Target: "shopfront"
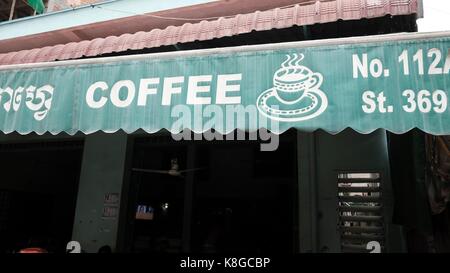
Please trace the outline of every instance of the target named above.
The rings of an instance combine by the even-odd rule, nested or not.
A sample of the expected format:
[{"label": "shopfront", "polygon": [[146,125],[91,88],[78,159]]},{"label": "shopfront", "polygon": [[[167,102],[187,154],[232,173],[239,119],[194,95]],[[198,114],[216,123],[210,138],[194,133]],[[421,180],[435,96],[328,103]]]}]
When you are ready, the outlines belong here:
[{"label": "shopfront", "polygon": [[118,251],[145,252],[219,252],[227,251],[260,252],[332,252],[364,250],[368,241],[378,242],[382,251],[404,251],[400,227],[391,224],[393,200],[390,177],[387,132],[402,134],[414,128],[433,135],[450,135],[447,81],[450,65],[448,33],[403,34],[186,51],[7,66],[0,67],[0,126],[3,133],[72,135],[83,133],[83,150],[72,236],[88,252],[95,252],[105,244]]}]

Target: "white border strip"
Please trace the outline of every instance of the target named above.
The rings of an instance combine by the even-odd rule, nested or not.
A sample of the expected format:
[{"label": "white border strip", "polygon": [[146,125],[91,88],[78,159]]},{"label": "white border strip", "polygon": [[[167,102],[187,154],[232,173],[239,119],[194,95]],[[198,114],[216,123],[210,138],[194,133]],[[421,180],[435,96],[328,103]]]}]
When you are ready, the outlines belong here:
[{"label": "white border strip", "polygon": [[230,47],[180,51],[156,53],[152,53],[135,55],[128,55],[111,57],[93,58],[77,60],[73,60],[46,62],[8,65],[0,66],[0,71],[9,70],[40,68],[81,65],[88,64],[102,64],[115,62],[139,60],[153,58],[161,59],[165,58],[188,57],[221,54],[270,50],[276,50],[324,46],[342,45],[380,43],[392,41],[417,40],[423,40],[441,38],[450,38],[450,31],[445,31],[441,32],[415,33],[399,33],[383,35],[363,36],[344,38],[325,39],[321,40],[300,41],[283,43],[255,45]]}]

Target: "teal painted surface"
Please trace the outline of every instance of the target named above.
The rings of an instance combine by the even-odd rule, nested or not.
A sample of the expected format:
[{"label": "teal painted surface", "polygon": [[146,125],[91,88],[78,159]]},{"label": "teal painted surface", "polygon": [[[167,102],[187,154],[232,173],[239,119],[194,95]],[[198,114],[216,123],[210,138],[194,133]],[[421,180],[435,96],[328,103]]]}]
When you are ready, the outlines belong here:
[{"label": "teal painted surface", "polygon": [[154,12],[187,6],[212,2],[211,0],[182,0],[160,1],[136,0],[118,0],[116,1],[107,1],[104,3],[95,4],[102,8],[94,8],[87,6],[55,12],[43,14],[38,16],[28,17],[21,19],[0,23],[0,40],[8,39],[47,32],[89,24],[128,17],[134,14],[138,14]]},{"label": "teal painted surface", "polygon": [[[367,44],[241,52],[172,58],[149,55],[145,59],[121,61],[102,64],[82,64],[58,67],[0,71],[1,100],[0,105],[0,127],[2,131],[26,133],[33,131],[57,133],[63,131],[73,134],[78,131],[90,133],[100,130],[112,132],[122,129],[129,133],[141,128],[149,133],[165,128],[175,133],[187,127],[197,132],[212,128],[222,133],[238,128],[251,131],[263,127],[268,128],[275,132],[283,132],[292,127],[309,132],[319,128],[336,134],[349,126],[362,134],[382,128],[399,134],[416,127],[433,134],[450,134],[450,113],[448,105],[450,59],[446,56],[450,45],[450,37],[438,39],[402,41]],[[243,106],[256,115],[247,115],[247,120],[241,123],[234,117],[226,115],[237,106]],[[191,120],[187,123],[181,119],[191,116]],[[407,56],[408,64],[403,60],[401,56]],[[243,112],[236,115],[241,118],[245,116]]]},{"label": "teal painted surface", "polygon": [[[114,250],[116,246],[119,218],[120,203],[112,204],[105,204],[105,195],[113,193],[121,195],[124,174],[126,150],[127,146],[127,135],[119,132],[115,134],[107,134],[99,133],[87,136],[85,140],[83,158],[78,191],[75,217],[72,235],[72,240],[80,242],[82,250],[89,253],[94,253],[98,251],[101,246],[108,245]],[[104,209],[108,207],[117,208],[117,213],[115,217],[109,215],[105,218]]]}]

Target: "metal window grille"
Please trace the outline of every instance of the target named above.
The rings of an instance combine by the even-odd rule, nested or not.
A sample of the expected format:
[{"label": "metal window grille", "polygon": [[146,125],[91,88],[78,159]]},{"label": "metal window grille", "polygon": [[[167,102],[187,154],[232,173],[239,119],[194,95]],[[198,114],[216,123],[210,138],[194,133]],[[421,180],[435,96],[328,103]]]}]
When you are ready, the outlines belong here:
[{"label": "metal window grille", "polygon": [[341,240],[341,251],[345,253],[367,253],[374,249],[368,249],[367,243],[375,241],[379,243],[381,252],[385,251],[385,226],[383,214],[382,189],[380,173],[338,173],[338,198],[339,228]]}]

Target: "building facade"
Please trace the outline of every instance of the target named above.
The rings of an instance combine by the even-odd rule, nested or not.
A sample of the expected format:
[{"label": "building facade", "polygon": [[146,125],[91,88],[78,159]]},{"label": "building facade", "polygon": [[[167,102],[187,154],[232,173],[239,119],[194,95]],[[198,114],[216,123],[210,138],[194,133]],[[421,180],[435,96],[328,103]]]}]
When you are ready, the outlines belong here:
[{"label": "building facade", "polygon": [[[443,217],[445,201],[436,214],[431,210],[427,189],[445,189],[446,138],[435,136],[448,134],[449,113],[446,105],[445,64],[440,75],[427,78],[401,78],[422,73],[405,63],[423,47],[431,57],[442,52],[447,44],[445,34],[416,35],[416,19],[420,16],[421,2],[412,0],[360,1],[281,1],[182,1],[160,4],[143,1],[110,1],[91,4],[0,24],[3,35],[0,41],[0,89],[12,99],[4,108],[1,146],[4,178],[0,183],[2,211],[0,222],[1,252],[11,252],[26,247],[41,246],[52,252],[64,252],[69,241],[79,242],[83,252],[97,252],[102,246],[109,246],[116,252],[198,253],[343,252],[370,252],[445,251],[447,247],[435,232],[437,215]],[[395,105],[383,104],[382,87],[410,88],[414,80],[418,89],[434,85],[443,90],[429,94],[431,115],[412,111],[401,115]],[[433,184],[423,171],[428,169],[430,150],[440,154],[442,175]],[[375,56],[387,56],[392,53],[399,66],[386,68]],[[231,119],[227,116],[228,104],[244,106]],[[185,124],[183,112],[193,118]],[[263,134],[261,128],[267,128],[275,134]],[[363,104],[351,104],[357,99],[363,99]],[[420,110],[429,104],[421,100]],[[60,21],[63,17],[81,19]]]}]

